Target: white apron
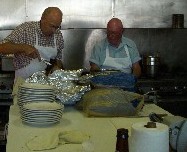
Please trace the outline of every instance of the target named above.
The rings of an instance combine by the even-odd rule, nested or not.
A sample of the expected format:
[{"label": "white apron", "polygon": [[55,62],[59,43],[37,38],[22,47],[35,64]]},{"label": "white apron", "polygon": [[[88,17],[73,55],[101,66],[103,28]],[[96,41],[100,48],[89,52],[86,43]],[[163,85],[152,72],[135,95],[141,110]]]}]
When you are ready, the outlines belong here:
[{"label": "white apron", "polygon": [[[44,62],[40,62],[38,58],[35,59],[32,59],[29,64],[25,67],[22,68],[15,71],[15,81],[18,76],[19,76],[25,79],[32,75],[34,73],[40,71],[44,71],[47,66]],[[54,59],[56,57],[57,53],[56,39],[54,35],[54,37],[55,47],[53,48],[54,47],[49,47],[39,46],[38,43],[38,36],[36,33],[36,43],[35,47],[38,51],[40,55],[40,57],[45,59],[49,62],[52,57]]]},{"label": "white apron", "polygon": [[132,64],[129,53],[127,46],[126,44],[124,47],[124,48],[127,55],[127,57],[123,58],[114,58],[110,57],[109,53],[109,49],[107,45],[106,52],[106,57],[102,67],[102,69],[114,69],[119,70],[126,73],[131,73],[132,71]]}]

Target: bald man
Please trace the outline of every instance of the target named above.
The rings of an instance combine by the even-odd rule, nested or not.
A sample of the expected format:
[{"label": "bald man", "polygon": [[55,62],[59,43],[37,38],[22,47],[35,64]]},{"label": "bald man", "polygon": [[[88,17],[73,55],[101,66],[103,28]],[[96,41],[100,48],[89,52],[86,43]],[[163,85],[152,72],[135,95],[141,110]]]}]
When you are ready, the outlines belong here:
[{"label": "bald man", "polygon": [[123,25],[120,19],[116,18],[113,18],[108,22],[107,27],[107,37],[100,42],[95,45],[92,50],[90,60],[89,60],[91,68],[89,69],[92,71],[97,71],[102,69],[119,70],[126,73],[131,73],[135,75],[136,77],[140,77],[141,73],[141,68],[139,62],[141,59],[135,43],[131,40],[123,36],[123,32],[124,30]]},{"label": "bald man", "polygon": [[0,48],[0,54],[14,54],[15,77],[15,80],[19,76],[25,79],[32,75],[32,74],[36,72],[45,70],[47,66],[46,63],[41,61],[41,57],[45,60],[50,61],[50,59],[54,59],[56,61],[56,65],[60,68],[63,68],[62,59],[62,51],[64,47],[64,40],[60,28],[62,20],[63,13],[59,8],[55,7],[49,7],[44,10],[40,21],[35,21],[27,22],[23,23],[15,28],[10,35],[5,38],[1,43]]}]

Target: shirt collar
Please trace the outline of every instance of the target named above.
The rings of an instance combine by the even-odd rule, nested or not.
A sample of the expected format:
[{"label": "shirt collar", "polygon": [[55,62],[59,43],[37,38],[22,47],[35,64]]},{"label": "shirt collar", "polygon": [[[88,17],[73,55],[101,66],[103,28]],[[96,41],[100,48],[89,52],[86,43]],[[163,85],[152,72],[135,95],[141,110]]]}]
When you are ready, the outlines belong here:
[{"label": "shirt collar", "polygon": [[[110,44],[106,38],[106,42],[109,47],[115,49],[115,50],[119,50],[120,48],[124,47],[124,42],[122,40],[121,42],[117,48],[111,45]],[[125,44],[126,44],[126,43],[125,42]]]},{"label": "shirt collar", "polygon": [[[39,35],[41,35],[41,37],[46,37],[43,33],[40,26],[40,21],[36,22],[36,28]],[[51,35],[53,36],[49,36],[52,38],[54,38],[52,37],[56,34]]]},{"label": "shirt collar", "polygon": [[43,35],[42,31],[40,27],[40,21],[39,21],[37,22],[36,23],[36,29],[37,27],[38,34]]}]

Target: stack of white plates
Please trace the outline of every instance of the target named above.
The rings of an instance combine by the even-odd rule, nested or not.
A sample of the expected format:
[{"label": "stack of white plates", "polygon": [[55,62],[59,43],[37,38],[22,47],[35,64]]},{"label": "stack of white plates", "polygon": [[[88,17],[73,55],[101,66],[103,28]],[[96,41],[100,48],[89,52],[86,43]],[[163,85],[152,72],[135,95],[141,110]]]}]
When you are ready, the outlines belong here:
[{"label": "stack of white plates", "polygon": [[23,122],[31,125],[42,126],[50,125],[55,124],[59,122],[62,116],[64,107],[62,104],[59,104],[55,102],[30,102],[23,104],[23,105],[21,109],[21,118]]},{"label": "stack of white plates", "polygon": [[20,107],[21,108],[23,104],[27,103],[28,102],[33,102],[35,101],[40,102],[38,101],[44,102],[48,101],[49,102],[53,102],[55,99],[54,87],[48,85],[44,85],[35,83],[25,83],[20,86],[19,85],[18,98],[18,104]]}]

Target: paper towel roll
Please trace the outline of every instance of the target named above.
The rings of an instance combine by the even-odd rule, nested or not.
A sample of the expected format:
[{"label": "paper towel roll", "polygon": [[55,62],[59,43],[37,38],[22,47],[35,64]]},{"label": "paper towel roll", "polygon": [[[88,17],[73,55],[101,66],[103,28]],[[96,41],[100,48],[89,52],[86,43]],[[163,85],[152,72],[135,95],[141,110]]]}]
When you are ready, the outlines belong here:
[{"label": "paper towel roll", "polygon": [[140,122],[132,125],[131,130],[131,135],[129,139],[129,152],[169,152],[169,128],[167,125],[159,123],[156,123],[156,128],[146,128],[145,125],[147,125],[147,122]]}]

